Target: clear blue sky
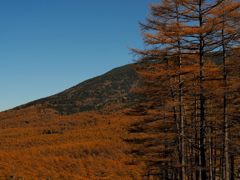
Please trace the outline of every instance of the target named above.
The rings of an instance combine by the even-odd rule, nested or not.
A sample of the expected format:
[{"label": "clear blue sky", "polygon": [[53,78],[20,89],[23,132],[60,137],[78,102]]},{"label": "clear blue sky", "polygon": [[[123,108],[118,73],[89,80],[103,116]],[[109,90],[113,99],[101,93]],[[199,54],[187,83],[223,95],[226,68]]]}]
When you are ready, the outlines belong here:
[{"label": "clear blue sky", "polygon": [[41,98],[52,95],[71,87],[85,80],[102,74],[116,67],[131,63],[133,58],[126,46],[141,48],[143,47],[138,21],[143,22],[149,11],[147,5],[158,0],[0,0],[0,60],[1,64],[0,69],[0,79],[1,84],[0,93],[0,111],[6,110],[25,103]]}]

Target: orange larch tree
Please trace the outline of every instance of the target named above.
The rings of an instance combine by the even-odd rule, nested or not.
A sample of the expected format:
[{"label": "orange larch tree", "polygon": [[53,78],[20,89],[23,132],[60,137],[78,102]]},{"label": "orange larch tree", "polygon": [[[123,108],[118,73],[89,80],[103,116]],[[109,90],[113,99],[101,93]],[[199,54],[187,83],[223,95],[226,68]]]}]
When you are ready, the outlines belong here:
[{"label": "orange larch tree", "polygon": [[[204,180],[217,178],[217,176],[229,179],[230,175],[228,156],[229,139],[227,114],[226,94],[233,89],[226,87],[227,78],[226,73],[226,52],[237,45],[239,38],[239,22],[237,21],[239,4],[238,2],[232,2],[225,0],[208,1],[202,0],[164,0],[159,3],[150,5],[151,14],[148,17],[145,24],[141,22],[142,34],[144,42],[147,46],[145,50],[131,49],[138,57],[136,64],[136,69],[141,78],[143,86],[135,91],[146,96],[146,102],[136,108],[140,107],[145,110],[145,117],[143,121],[133,125],[132,130],[139,132],[143,135],[140,141],[142,145],[141,155],[144,156],[148,166],[147,177],[153,176],[157,179],[198,179]],[[210,56],[220,59],[223,63],[223,70],[218,66],[209,61]],[[220,152],[217,143],[221,143],[225,149]],[[224,153],[223,158],[216,158],[220,153]],[[224,134],[222,141],[217,134]],[[214,55],[215,51],[220,51],[220,55]],[[221,93],[222,88],[228,92]],[[225,16],[226,12],[232,15]],[[227,9],[219,11],[223,7]],[[223,97],[223,101],[219,100]],[[223,113],[219,114],[223,109]],[[219,169],[215,168],[219,165]]]}]

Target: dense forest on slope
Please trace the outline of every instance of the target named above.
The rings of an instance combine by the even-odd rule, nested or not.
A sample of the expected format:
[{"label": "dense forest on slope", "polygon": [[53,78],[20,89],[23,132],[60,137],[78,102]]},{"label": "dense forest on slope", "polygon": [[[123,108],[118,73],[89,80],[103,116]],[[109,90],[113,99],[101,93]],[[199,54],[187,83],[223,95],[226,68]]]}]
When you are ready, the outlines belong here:
[{"label": "dense forest on slope", "polygon": [[43,108],[40,106],[32,106],[27,108],[19,110],[12,110],[0,113],[0,148],[0,179],[7,180],[11,176],[15,176],[16,179],[33,180],[43,180],[47,179],[62,180],[91,180],[96,179],[120,180],[141,179],[141,166],[132,165],[133,158],[130,153],[131,145],[123,141],[131,136],[127,130],[130,124],[137,119],[133,117],[125,116],[123,111],[116,112],[110,115],[100,115],[96,112],[84,112],[66,116],[60,115],[56,110]]},{"label": "dense forest on slope", "polygon": [[[183,1],[163,0],[158,3],[148,6],[151,12],[146,19],[145,23],[140,23],[143,41],[146,46],[142,50],[131,48],[137,59],[134,66],[128,65],[114,69],[101,76],[90,79],[55,95],[34,101],[7,111],[0,113],[0,179],[5,180],[15,179],[34,180],[52,179],[57,180],[183,180],[231,180],[240,178],[240,107],[240,60],[240,34],[240,2],[227,0],[206,1],[202,0],[189,0]],[[137,95],[132,93],[132,88]]]},{"label": "dense forest on slope", "polygon": [[[67,180],[72,179],[76,180],[111,179],[127,180],[134,179],[138,180],[142,179],[142,171],[145,166],[143,162],[136,164],[138,159],[130,153],[136,149],[135,145],[126,142],[125,140],[139,138],[144,141],[143,135],[134,135],[128,131],[131,125],[146,117],[142,116],[127,116],[131,110],[125,108],[135,106],[139,101],[139,96],[132,93],[132,88],[139,86],[139,78],[132,65],[125,66],[116,68],[100,76],[88,80],[55,95],[28,103],[10,110],[6,111],[0,113],[0,145],[1,149],[0,162],[0,179],[7,180],[10,176],[14,176],[19,179],[31,180],[52,179]],[[221,59],[214,54],[209,56],[220,65]]]},{"label": "dense forest on slope", "polygon": [[[128,116],[130,110],[123,108],[130,107],[138,102],[138,98],[131,94],[131,88],[136,87],[138,83],[139,78],[130,64],[113,70],[101,76],[86,81],[53,96],[34,101],[11,110],[0,113],[1,155],[0,156],[0,179],[8,180],[10,176],[14,176],[19,179],[31,180],[56,179],[68,180],[71,179],[82,180],[105,179],[117,179],[121,180],[134,179],[138,180],[142,179],[142,170],[146,169],[143,162],[137,163],[139,159],[130,153],[138,150],[136,145],[124,141],[131,139],[138,139],[140,143],[148,137],[143,134],[133,134],[128,131],[131,125],[147,117],[141,116]],[[96,97],[101,105],[94,109],[94,102],[86,100],[92,97]],[[93,105],[90,107],[87,103],[80,106],[74,105],[78,99]],[[85,112],[76,112],[81,109],[84,110],[99,109],[98,110]],[[219,57],[214,59],[220,61]],[[167,137],[172,137],[169,133]],[[97,92],[101,91],[101,95]]]}]

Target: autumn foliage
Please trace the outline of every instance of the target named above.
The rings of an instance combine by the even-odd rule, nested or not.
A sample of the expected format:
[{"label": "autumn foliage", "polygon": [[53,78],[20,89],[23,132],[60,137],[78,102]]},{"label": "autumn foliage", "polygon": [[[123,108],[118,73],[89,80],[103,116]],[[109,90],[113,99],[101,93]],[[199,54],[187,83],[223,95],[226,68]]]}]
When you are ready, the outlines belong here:
[{"label": "autumn foliage", "polygon": [[125,129],[135,120],[131,117],[125,116],[123,112],[116,112],[110,115],[102,112],[92,112],[80,113],[68,116],[61,116],[58,112],[51,109],[46,109],[40,105],[39,105],[20,110],[12,110],[0,113],[0,132],[1,136],[0,147],[0,179],[8,180],[11,176],[15,176],[15,179],[34,180],[58,179],[65,180],[92,180],[109,179],[107,180],[118,179],[141,179],[141,167],[132,164],[132,156],[130,153],[131,146],[122,140],[129,137],[129,132]]},{"label": "autumn foliage", "polygon": [[[240,5],[239,1],[223,0],[210,1],[200,0],[164,0],[159,3],[150,5],[151,12],[146,19],[146,23],[141,23],[142,35],[146,48],[142,50],[136,49],[131,49],[137,57],[135,67],[141,79],[143,85],[134,91],[147,97],[144,103],[135,107],[130,113],[142,115],[142,120],[133,124],[130,131],[137,136],[131,141],[135,144],[134,153],[139,156],[139,161],[145,162],[147,166],[144,177],[146,179],[174,179],[210,180],[217,179],[231,180],[238,176],[240,168],[238,158],[240,157],[239,148],[239,86],[239,42],[240,38],[239,33],[240,27],[239,20],[240,16],[239,9]],[[213,59],[218,59],[220,63],[214,64]]]},{"label": "autumn foliage", "polygon": [[[124,107],[128,107],[130,100],[128,78],[115,84],[109,80],[100,87],[92,80],[85,83],[95,84],[93,90],[87,91],[82,85],[78,90],[71,89],[52,97],[45,102],[39,101],[34,105],[30,103],[18,110],[11,110],[0,113],[0,179],[6,180],[11,179],[38,180],[52,179],[61,180],[139,180],[232,180],[240,177],[240,124],[239,120],[240,108],[240,44],[240,22],[239,1],[225,0],[163,0],[159,3],[148,6],[151,11],[145,23],[141,23],[142,35],[146,48],[142,50],[136,49],[131,49],[137,56],[135,68],[141,79],[141,87],[135,88],[135,93],[143,95],[135,97],[143,98],[138,105],[131,109],[119,110]],[[97,111],[82,112],[78,113],[84,103],[89,103]],[[106,90],[103,94],[98,91],[110,86],[112,96],[107,101],[104,97],[110,95]],[[75,101],[77,96],[84,91],[88,93],[82,95],[86,98],[83,102]],[[97,99],[87,96],[96,90],[97,95],[105,95]],[[125,76],[136,80],[136,75],[126,73]],[[115,78],[115,73],[107,73],[107,77]],[[54,100],[60,96],[64,98],[59,101]],[[126,87],[123,91],[118,84]],[[130,86],[136,86],[136,82]]]}]

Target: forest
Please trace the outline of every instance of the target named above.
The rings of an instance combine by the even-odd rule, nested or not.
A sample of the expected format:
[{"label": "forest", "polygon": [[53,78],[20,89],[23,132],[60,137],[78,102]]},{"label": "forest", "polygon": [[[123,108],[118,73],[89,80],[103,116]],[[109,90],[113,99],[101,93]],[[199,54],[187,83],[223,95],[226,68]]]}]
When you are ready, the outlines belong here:
[{"label": "forest", "polygon": [[[144,23],[140,22],[141,34],[145,48],[141,49],[130,48],[135,58],[133,67],[139,77],[139,83],[135,83],[130,92],[137,94],[134,107],[130,107],[123,101],[127,88],[122,92],[116,84],[121,100],[115,100],[105,106],[101,104],[101,108],[82,112],[77,112],[78,107],[74,104],[74,110],[68,109],[72,106],[67,102],[68,113],[63,113],[59,104],[53,104],[59,100],[37,101],[37,103],[6,111],[0,113],[0,180],[20,179],[29,180],[141,180],[231,180],[240,179],[240,87],[240,20],[240,2],[232,0],[163,0],[158,3],[149,5],[150,12]],[[70,88],[71,94],[82,94]],[[215,63],[214,59],[220,59],[220,63]],[[109,79],[107,84],[101,79],[105,86],[109,85]],[[123,84],[127,87],[124,75],[125,80]],[[134,75],[132,79],[136,80]]]},{"label": "forest", "polygon": [[136,118],[125,115],[127,110],[116,111],[110,114],[108,112],[112,106],[97,112],[83,112],[71,115],[62,115],[55,110],[43,107],[42,104],[19,110],[11,110],[0,113],[0,132],[1,136],[0,147],[0,180],[18,179],[31,180],[104,180],[112,180],[110,179],[122,180],[141,179],[142,165],[135,165],[133,162],[133,156],[130,152],[132,146],[123,140],[132,137],[128,130],[129,125],[136,120]]},{"label": "forest", "polygon": [[[239,169],[239,122],[239,94],[240,86],[239,82],[240,74],[239,54],[240,22],[239,1],[223,0],[210,1],[198,0],[163,0],[159,3],[150,5],[151,14],[146,19],[147,23],[140,23],[141,27],[143,40],[147,47],[143,50],[131,49],[136,54],[136,70],[140,76],[143,86],[134,90],[146,97],[146,101],[135,107],[131,114],[143,113],[148,116],[132,125],[131,131],[141,136],[128,140],[136,145],[133,152],[140,157],[146,164],[144,179],[169,180],[185,179],[198,180],[227,180],[240,178]],[[210,60],[214,56],[222,59],[222,63],[218,65]]]}]

